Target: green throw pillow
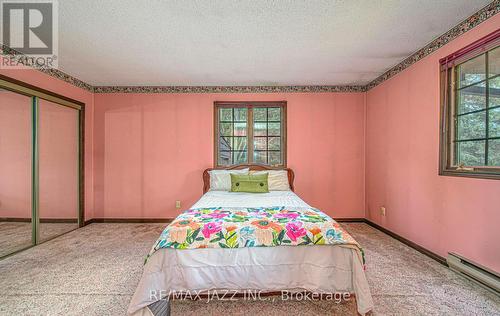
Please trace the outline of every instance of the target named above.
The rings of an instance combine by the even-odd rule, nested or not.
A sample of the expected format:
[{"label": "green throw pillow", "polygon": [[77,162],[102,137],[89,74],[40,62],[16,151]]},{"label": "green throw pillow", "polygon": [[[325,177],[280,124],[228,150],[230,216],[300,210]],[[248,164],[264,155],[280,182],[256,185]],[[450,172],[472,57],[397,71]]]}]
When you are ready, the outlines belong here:
[{"label": "green throw pillow", "polygon": [[268,173],[258,175],[245,175],[231,174],[231,192],[238,192],[259,193],[265,193],[269,192],[268,187]]}]

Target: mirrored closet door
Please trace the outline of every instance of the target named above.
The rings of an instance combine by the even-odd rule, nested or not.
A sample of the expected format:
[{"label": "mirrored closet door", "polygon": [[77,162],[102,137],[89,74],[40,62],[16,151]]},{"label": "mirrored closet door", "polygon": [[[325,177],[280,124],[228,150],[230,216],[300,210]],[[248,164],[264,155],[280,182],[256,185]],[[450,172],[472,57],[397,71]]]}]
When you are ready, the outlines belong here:
[{"label": "mirrored closet door", "polygon": [[83,127],[84,105],[78,102],[23,83],[0,76],[0,258],[48,240],[80,227],[83,223],[82,178],[83,163],[82,159]]},{"label": "mirrored closet door", "polygon": [[38,197],[39,232],[38,236],[40,241],[44,241],[72,230],[78,227],[78,116],[78,110],[41,99],[38,103],[38,147],[39,157],[38,174],[39,182]]},{"label": "mirrored closet door", "polygon": [[0,257],[28,247],[32,245],[32,207],[31,190],[32,184],[31,171],[32,167],[31,150],[32,139],[31,130],[31,97],[15,93],[4,89],[0,89]]}]

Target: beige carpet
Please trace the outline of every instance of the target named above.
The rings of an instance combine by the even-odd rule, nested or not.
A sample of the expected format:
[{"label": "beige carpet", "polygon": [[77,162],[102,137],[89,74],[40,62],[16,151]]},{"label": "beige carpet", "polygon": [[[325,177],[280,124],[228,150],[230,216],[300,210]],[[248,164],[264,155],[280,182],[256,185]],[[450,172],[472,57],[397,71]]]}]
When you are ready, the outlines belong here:
[{"label": "beige carpet", "polygon": [[[0,315],[124,315],[130,299],[140,278],[144,256],[163,228],[164,224],[92,224],[0,261]],[[465,279],[425,256],[367,225],[362,223],[349,223],[344,225],[365,248],[368,268],[367,274],[375,303],[374,315],[500,315],[500,300],[498,296]],[[353,315],[354,304],[338,305],[331,301],[309,302],[247,302],[212,302],[207,304],[202,301],[186,302],[174,301],[171,315]]]}]

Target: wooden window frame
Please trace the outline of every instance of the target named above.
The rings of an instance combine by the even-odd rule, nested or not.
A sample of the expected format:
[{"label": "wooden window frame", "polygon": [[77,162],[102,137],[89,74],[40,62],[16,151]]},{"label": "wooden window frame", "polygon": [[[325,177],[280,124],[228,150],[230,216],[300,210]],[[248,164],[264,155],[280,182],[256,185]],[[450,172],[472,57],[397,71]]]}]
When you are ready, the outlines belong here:
[{"label": "wooden window frame", "polygon": [[[496,166],[457,166],[453,164],[454,151],[455,147],[452,143],[455,132],[456,124],[455,112],[457,106],[456,101],[454,85],[456,66],[481,55],[499,46],[500,46],[500,30],[498,30],[440,60],[440,139],[439,162],[439,175],[444,176],[451,176],[466,177],[486,179],[500,179],[500,167]],[[488,88],[486,89],[486,109],[488,109]],[[486,73],[486,81],[491,79]],[[485,139],[489,139],[489,135],[485,135]],[[488,115],[488,110],[486,110],[486,115]]]},{"label": "wooden window frame", "polygon": [[[281,169],[286,168],[287,164],[287,102],[285,101],[214,101],[214,168],[227,168],[236,165],[219,165],[219,138],[220,134],[219,125],[219,108],[248,108],[247,123],[247,161],[245,165],[265,166],[272,169]],[[260,164],[253,162],[253,155],[254,151],[253,144],[253,109],[263,107],[267,108],[272,107],[277,107],[281,108],[281,143],[282,163],[278,165]]]}]

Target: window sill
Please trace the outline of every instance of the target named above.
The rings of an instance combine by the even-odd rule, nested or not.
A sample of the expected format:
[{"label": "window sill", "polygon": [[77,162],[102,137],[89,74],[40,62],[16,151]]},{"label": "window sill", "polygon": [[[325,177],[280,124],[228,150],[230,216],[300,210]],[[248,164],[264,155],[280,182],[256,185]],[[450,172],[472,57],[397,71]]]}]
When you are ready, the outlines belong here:
[{"label": "window sill", "polygon": [[458,170],[455,168],[451,169],[440,170],[439,173],[440,176],[444,176],[465,177],[481,179],[487,179],[500,180],[500,170],[496,169],[497,170],[478,169],[470,170]]}]

